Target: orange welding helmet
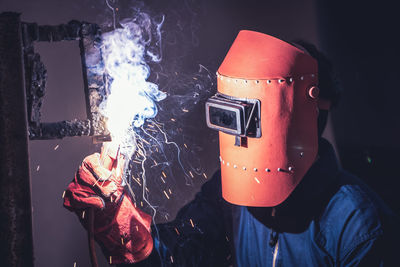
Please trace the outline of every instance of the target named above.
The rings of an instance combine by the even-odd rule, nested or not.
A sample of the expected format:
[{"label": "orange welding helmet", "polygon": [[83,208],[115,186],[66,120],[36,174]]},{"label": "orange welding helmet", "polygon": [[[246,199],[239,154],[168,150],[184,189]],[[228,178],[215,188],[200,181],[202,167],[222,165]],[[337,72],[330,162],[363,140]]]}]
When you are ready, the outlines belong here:
[{"label": "orange welding helmet", "polygon": [[240,31],[219,69],[217,73],[217,94],[206,101],[206,117],[208,126],[219,131],[222,190],[223,198],[234,204],[247,206],[268,207],[276,206],[285,200],[297,186],[316,159],[318,147],[317,121],[318,115],[318,68],[317,61],[305,52],[293,45],[269,35],[247,30]]}]

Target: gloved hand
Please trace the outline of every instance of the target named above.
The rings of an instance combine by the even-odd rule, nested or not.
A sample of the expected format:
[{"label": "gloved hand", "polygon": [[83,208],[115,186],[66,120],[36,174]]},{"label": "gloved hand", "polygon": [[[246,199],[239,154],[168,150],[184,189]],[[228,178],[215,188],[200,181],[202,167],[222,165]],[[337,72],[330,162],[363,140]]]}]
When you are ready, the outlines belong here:
[{"label": "gloved hand", "polygon": [[102,161],[98,152],[85,158],[79,168],[73,180],[69,185],[64,196],[64,206],[77,214],[83,226],[88,230],[88,208],[94,208],[94,235],[95,239],[102,249],[108,261],[113,264],[132,263],[140,261],[146,258],[151,253],[153,246],[153,241],[150,232],[151,216],[136,208],[121,184],[122,180],[124,161],[122,157],[116,159],[107,154]]}]

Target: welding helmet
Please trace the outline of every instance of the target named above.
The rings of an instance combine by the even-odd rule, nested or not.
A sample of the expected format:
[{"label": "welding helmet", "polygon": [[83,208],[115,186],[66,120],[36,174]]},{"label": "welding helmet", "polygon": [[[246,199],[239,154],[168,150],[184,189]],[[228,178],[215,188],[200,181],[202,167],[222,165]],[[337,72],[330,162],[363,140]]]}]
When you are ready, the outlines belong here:
[{"label": "welding helmet", "polygon": [[318,143],[317,122],[318,114],[318,68],[317,61],[307,53],[295,46],[269,35],[247,30],[240,31],[217,72],[217,93],[206,101],[206,119],[208,127],[219,131],[222,189],[223,198],[232,204],[260,207],[270,207],[278,205],[288,197],[302,179],[317,157]]}]

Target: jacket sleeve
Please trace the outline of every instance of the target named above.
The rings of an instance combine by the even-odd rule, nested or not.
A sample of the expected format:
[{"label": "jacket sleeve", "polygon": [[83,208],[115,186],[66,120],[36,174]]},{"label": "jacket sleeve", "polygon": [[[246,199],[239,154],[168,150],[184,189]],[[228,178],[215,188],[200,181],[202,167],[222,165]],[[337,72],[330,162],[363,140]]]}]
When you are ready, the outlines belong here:
[{"label": "jacket sleeve", "polygon": [[374,266],[396,266],[398,263],[398,259],[396,250],[397,246],[392,238],[386,238],[382,233],[376,236],[368,239],[354,247],[347,253],[338,266],[357,266],[361,267]]},{"label": "jacket sleeve", "polygon": [[[154,241],[154,248],[150,256],[146,259],[131,266],[227,266],[232,257],[229,257],[230,250],[227,235],[225,222],[230,220],[225,216],[230,216],[229,205],[222,198],[220,180],[220,174],[218,171],[210,180],[203,185],[200,192],[196,195],[195,199],[183,207],[178,213],[174,221],[168,223],[153,225],[152,229],[152,233]],[[125,266],[129,265],[120,265],[120,267]]]}]

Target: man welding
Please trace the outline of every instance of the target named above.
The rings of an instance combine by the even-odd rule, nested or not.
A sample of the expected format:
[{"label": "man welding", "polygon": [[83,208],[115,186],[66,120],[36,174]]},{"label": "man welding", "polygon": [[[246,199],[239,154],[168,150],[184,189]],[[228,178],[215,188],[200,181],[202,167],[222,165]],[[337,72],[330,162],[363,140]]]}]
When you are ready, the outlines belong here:
[{"label": "man welding", "polygon": [[208,126],[219,131],[221,171],[205,184],[192,202],[183,207],[173,222],[151,226],[151,217],[135,207],[121,185],[121,159],[106,157],[106,163],[102,164],[98,154],[91,155],[85,159],[67,190],[64,202],[65,207],[77,213],[84,226],[88,227],[87,219],[81,214],[86,208],[95,208],[94,234],[104,253],[111,264],[142,266],[369,266],[395,266],[395,250],[399,237],[398,231],[399,221],[374,193],[357,178],[339,168],[332,146],[321,135],[325,126],[329,107],[337,101],[338,93],[330,73],[330,64],[314,47],[304,43],[291,44],[265,34],[241,30],[217,72],[218,92],[206,102],[206,113]]}]

